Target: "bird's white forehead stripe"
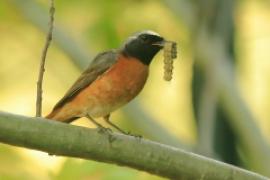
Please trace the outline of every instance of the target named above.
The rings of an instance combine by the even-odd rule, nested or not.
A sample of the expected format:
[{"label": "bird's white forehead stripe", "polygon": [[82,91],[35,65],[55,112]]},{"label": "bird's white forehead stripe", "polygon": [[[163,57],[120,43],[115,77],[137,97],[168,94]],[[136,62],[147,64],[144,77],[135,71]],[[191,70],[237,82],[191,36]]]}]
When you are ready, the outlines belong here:
[{"label": "bird's white forehead stripe", "polygon": [[157,36],[161,36],[159,34],[153,31],[149,30],[145,31],[143,33]]},{"label": "bird's white forehead stripe", "polygon": [[159,34],[153,31],[149,30],[145,30],[145,31],[138,32],[129,37],[126,41],[125,44],[127,44],[134,40],[135,39],[139,38],[137,37],[140,36],[142,34],[146,34],[156,36],[160,36],[161,37]]},{"label": "bird's white forehead stripe", "polygon": [[139,36],[143,34],[154,35],[152,36],[157,36],[161,37],[159,34],[153,31],[149,30],[143,30],[145,31],[138,32],[135,34],[134,35],[135,37]]}]

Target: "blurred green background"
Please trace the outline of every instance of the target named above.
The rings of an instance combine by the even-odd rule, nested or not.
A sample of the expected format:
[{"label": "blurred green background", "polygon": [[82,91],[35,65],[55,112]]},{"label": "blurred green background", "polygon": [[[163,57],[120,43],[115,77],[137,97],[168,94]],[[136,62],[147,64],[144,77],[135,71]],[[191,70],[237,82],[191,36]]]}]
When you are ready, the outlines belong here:
[{"label": "blurred green background", "polygon": [[[97,1],[91,0],[55,0],[56,9],[54,39],[48,53],[44,83],[43,116],[48,113],[98,52],[119,47],[129,35],[141,30],[151,29],[165,37],[178,43],[179,56],[174,62],[173,80],[167,83],[163,79],[163,68],[162,53],[158,54],[152,63],[149,79],[142,93],[130,104],[112,114],[112,120],[126,130],[141,134],[147,138],[201,154],[263,174],[270,177],[270,150],[269,146],[270,132],[270,24],[270,2],[261,0],[197,0],[190,1],[186,0],[101,0]],[[35,105],[36,83],[41,52],[44,45],[48,22],[48,0],[1,0],[0,6],[0,110],[30,116],[35,115]],[[45,153],[0,144],[0,179],[70,179],[95,179],[99,180],[128,179],[164,179],[159,177],[127,168],[101,163],[70,158],[49,156]],[[94,128],[92,124],[82,118],[73,124]]]}]

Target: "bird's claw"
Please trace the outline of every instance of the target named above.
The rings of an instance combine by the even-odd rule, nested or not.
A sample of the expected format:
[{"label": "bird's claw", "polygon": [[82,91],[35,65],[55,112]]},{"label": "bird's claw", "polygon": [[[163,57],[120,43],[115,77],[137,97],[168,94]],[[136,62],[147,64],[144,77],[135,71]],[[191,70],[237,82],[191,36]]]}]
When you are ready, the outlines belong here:
[{"label": "bird's claw", "polygon": [[99,128],[98,126],[98,132],[101,133],[112,133],[113,131],[109,128],[104,127],[100,126]]},{"label": "bird's claw", "polygon": [[134,134],[130,132],[124,134],[128,135],[133,136],[133,137],[141,139],[143,136],[138,134]]}]

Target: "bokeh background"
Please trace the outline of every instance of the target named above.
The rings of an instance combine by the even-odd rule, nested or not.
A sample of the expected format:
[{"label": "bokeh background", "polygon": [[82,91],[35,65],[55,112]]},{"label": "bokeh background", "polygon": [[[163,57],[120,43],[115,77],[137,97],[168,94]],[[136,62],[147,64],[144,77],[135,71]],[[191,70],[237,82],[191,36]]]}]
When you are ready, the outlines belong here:
[{"label": "bokeh background", "polygon": [[[270,176],[270,150],[269,146],[270,132],[270,30],[270,2],[262,0],[163,0],[96,0],[54,0],[56,8],[54,38],[47,57],[44,84],[43,116],[47,114],[86,67],[98,52],[121,46],[127,37],[135,32],[146,29],[154,30],[163,36],[178,43],[179,56],[174,62],[174,73],[172,82],[164,82],[163,77],[163,68],[162,53],[158,54],[152,64],[149,79],[142,93],[130,104],[112,114],[112,120],[124,129],[140,134],[149,139],[182,148],[191,151]],[[48,0],[0,0],[0,110],[34,117],[35,112],[36,84],[41,53],[45,40],[45,33],[48,28]],[[79,179],[115,179],[157,180],[162,178],[124,167],[77,159],[51,156],[41,152],[0,144],[0,179]],[[94,128],[90,122],[83,118],[72,124]]]}]

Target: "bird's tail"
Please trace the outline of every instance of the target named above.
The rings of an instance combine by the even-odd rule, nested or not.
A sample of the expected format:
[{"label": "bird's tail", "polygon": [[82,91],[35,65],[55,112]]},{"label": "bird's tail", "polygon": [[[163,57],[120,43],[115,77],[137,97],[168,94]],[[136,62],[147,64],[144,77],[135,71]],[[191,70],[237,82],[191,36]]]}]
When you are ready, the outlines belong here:
[{"label": "bird's tail", "polygon": [[58,111],[53,110],[53,111],[44,117],[47,119],[56,120],[58,119],[54,119],[54,118]]},{"label": "bird's tail", "polygon": [[61,109],[56,109],[54,110],[46,116],[44,117],[47,119],[58,121],[66,123],[70,123],[75,120],[79,118],[80,117],[69,117],[67,118],[59,117],[58,114],[60,110]]}]

